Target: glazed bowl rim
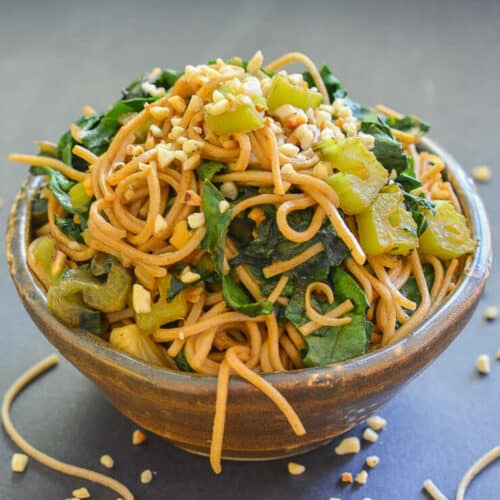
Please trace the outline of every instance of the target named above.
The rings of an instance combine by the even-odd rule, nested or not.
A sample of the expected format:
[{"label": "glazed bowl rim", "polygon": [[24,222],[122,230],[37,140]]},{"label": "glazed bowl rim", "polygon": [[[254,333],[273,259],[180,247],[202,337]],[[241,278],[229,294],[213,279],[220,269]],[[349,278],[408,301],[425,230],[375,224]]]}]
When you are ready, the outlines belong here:
[{"label": "glazed bowl rim", "polygon": [[[366,370],[383,371],[393,363],[396,355],[403,351],[408,355],[416,354],[435,338],[444,332],[448,323],[453,320],[452,310],[462,305],[462,299],[475,294],[489,274],[492,260],[490,228],[485,208],[472,181],[454,157],[431,139],[423,138],[419,149],[428,150],[442,158],[446,166],[447,177],[453,185],[470,224],[473,237],[480,242],[468,267],[458,282],[454,291],[440,307],[408,336],[391,345],[383,347],[356,358],[321,366],[262,375],[276,387],[303,380],[315,375],[333,375],[340,369],[345,377]],[[32,289],[29,313],[35,318],[43,318],[41,331],[51,330],[65,342],[73,345],[75,349],[89,353],[101,363],[117,364],[131,376],[157,386],[171,387],[176,382],[193,384],[193,390],[215,390],[217,377],[156,367],[121,352],[99,337],[82,330],[70,328],[59,322],[47,309],[45,294],[28,268],[26,258],[26,239],[29,233],[28,219],[29,215],[28,201],[36,190],[39,182],[35,177],[28,177],[16,199],[10,213],[6,240],[9,269],[19,295],[23,295],[23,289]],[[235,390],[248,384],[239,378],[232,378],[231,387]]]}]

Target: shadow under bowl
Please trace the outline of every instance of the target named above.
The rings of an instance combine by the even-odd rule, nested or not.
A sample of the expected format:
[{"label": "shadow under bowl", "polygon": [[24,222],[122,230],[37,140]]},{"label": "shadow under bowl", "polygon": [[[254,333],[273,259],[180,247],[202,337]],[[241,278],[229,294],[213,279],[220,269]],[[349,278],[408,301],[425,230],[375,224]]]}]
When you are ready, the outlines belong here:
[{"label": "shadow under bowl", "polygon": [[[391,399],[395,394],[443,351],[465,326],[476,306],[489,274],[491,265],[491,247],[489,226],[484,207],[470,179],[454,158],[432,141],[425,138],[420,147],[441,157],[447,166],[447,176],[455,189],[474,236],[480,243],[468,267],[460,279],[454,292],[438,310],[415,329],[411,335],[395,344],[354,359],[326,366],[264,375],[292,405],[302,420],[307,432],[304,437],[295,436],[285,419],[270,400],[254,387],[239,378],[232,378],[230,385],[224,440],[223,457],[227,459],[248,460],[274,459],[303,453],[325,444],[362,421]],[[209,454],[216,393],[216,378],[152,367],[117,350],[97,336],[81,330],[72,330],[61,323],[47,310],[44,292],[27,267],[26,251],[30,238],[30,201],[40,185],[40,178],[29,177],[17,197],[11,210],[7,235],[7,256],[11,275],[21,299],[32,318],[46,337],[65,358],[99,387],[112,405],[140,426],[167,439],[173,444],[192,453]]]}]

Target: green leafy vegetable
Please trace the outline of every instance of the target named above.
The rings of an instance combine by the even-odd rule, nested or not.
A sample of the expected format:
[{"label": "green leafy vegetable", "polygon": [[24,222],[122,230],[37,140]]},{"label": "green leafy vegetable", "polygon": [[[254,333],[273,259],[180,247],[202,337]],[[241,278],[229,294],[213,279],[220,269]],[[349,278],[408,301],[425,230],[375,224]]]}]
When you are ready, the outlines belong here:
[{"label": "green leafy vegetable", "polygon": [[182,348],[175,358],[175,360],[176,364],[180,371],[191,372],[193,371],[185,355],[184,348]]},{"label": "green leafy vegetable", "polygon": [[[333,271],[332,276],[334,293],[337,301],[333,306],[329,306],[328,310],[334,307],[345,300],[350,299],[354,305],[354,309],[348,314],[352,319],[351,323],[342,326],[332,327],[324,327],[305,337],[307,347],[303,355],[303,361],[306,366],[319,366],[359,356],[365,354],[371,337],[372,325],[366,318],[366,311],[368,307],[368,301],[363,291],[352,277],[339,266]],[[285,315],[292,321],[289,314],[287,316],[288,307]]]},{"label": "green leafy vegetable", "polygon": [[397,129],[407,133],[424,135],[429,132],[430,128],[430,124],[414,116],[407,115],[401,118],[390,117],[386,118],[385,122],[389,127]]},{"label": "green leafy vegetable", "polygon": [[82,233],[82,229],[80,225],[75,223],[72,216],[70,217],[63,218],[56,215],[55,218],[55,223],[67,237],[71,239],[78,242],[82,243],[84,242],[83,238],[81,234]]},{"label": "green leafy vegetable", "polygon": [[251,302],[251,300],[240,285],[232,278],[228,275],[223,277],[223,293],[225,301],[229,307],[237,311],[252,317],[262,315],[271,314],[273,310],[273,304],[266,300],[255,302]]},{"label": "green leafy vegetable", "polygon": [[211,161],[203,161],[197,169],[197,173],[199,178],[204,181],[206,180],[211,181],[214,175],[215,175],[219,172],[225,168],[225,165],[219,162]]},{"label": "green leafy vegetable", "polygon": [[[333,75],[330,69],[327,65],[323,65],[320,71],[320,75],[324,83],[331,101],[333,102],[336,98],[344,98],[348,93],[343,89],[341,84],[339,80]],[[309,72],[304,72],[303,74],[304,80],[308,83],[309,87],[315,86],[314,80]]]},{"label": "green leafy vegetable", "polygon": [[[410,300],[415,302],[418,306],[421,302],[421,295],[415,277],[411,276],[401,289],[402,294]],[[422,267],[427,285],[430,291],[432,288],[434,281],[434,271],[432,265],[428,263],[424,263]],[[411,314],[415,311],[406,310],[407,314]]]},{"label": "green leafy vegetable", "polygon": [[435,203],[429,200],[427,200],[423,194],[418,196],[407,192],[403,193],[404,198],[404,202],[407,210],[411,213],[414,220],[417,224],[417,235],[420,236],[425,230],[427,226],[427,223],[425,219],[425,216],[421,209],[429,209],[431,213],[435,213]]}]

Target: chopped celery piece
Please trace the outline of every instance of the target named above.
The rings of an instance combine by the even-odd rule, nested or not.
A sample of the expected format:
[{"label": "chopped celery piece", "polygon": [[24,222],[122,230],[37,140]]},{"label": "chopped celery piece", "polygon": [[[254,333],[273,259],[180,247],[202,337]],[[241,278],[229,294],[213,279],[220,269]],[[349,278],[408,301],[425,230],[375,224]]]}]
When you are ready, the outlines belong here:
[{"label": "chopped celery piece", "polygon": [[142,333],[137,326],[132,324],[121,327],[115,328],[111,332],[109,341],[112,346],[134,357],[151,364],[165,367],[168,366],[166,354],[164,348],[154,342],[149,335]]},{"label": "chopped celery piece", "polygon": [[342,144],[338,144],[331,140],[320,142],[318,148],[323,158],[331,163],[333,168],[340,171],[327,178],[326,182],[335,190],[339,198],[341,208],[346,214],[351,215],[357,214],[368,208],[382,188],[388,182],[388,172],[376,158],[364,145],[359,138],[347,138]]},{"label": "chopped celery piece", "polygon": [[91,197],[87,194],[85,189],[83,183],[79,182],[70,189],[68,193],[71,203],[72,207],[77,211],[82,212],[86,212],[88,209],[91,201]]},{"label": "chopped celery piece", "polygon": [[56,251],[56,250],[53,240],[47,236],[42,236],[32,241],[29,246],[27,260],[30,267],[37,277],[43,284],[46,288],[58,282],[64,268],[64,266],[57,274],[53,274],[52,269],[52,264]]},{"label": "chopped celery piece", "polygon": [[82,292],[84,302],[89,306],[100,311],[107,313],[116,312],[125,308],[127,303],[127,299],[132,286],[132,278],[129,271],[115,260],[113,260],[110,270],[107,276],[106,282],[102,283],[97,287],[85,287]]},{"label": "chopped celery piece", "polygon": [[419,240],[421,251],[425,254],[432,255],[444,260],[456,258],[473,251],[476,245],[467,226],[465,217],[456,211],[452,204],[446,201],[435,200],[435,213],[433,214],[431,210],[425,209],[424,212],[427,227],[421,235]]},{"label": "chopped celery piece", "polygon": [[418,247],[417,226],[410,213],[405,209],[402,191],[394,185],[387,188],[377,196],[372,205],[366,210],[357,215],[357,219],[360,244],[365,252],[370,255],[389,253],[395,255],[404,255],[414,248]]},{"label": "chopped celery piece", "polygon": [[298,108],[305,110],[318,107],[322,102],[322,97],[320,93],[307,89],[301,88],[293,84],[286,78],[278,75],[277,75],[273,77],[267,100],[268,107],[271,112],[285,104],[289,104]]},{"label": "chopped celery piece", "polygon": [[142,332],[151,334],[161,326],[167,323],[185,318],[187,313],[187,305],[186,290],[180,291],[171,301],[167,302],[167,294],[170,287],[171,275],[159,280],[158,288],[159,290],[159,297],[157,301],[151,305],[151,311],[148,313],[140,313],[136,314],[136,324]]},{"label": "chopped celery piece", "polygon": [[249,132],[263,127],[263,117],[255,108],[253,104],[238,104],[234,110],[229,110],[217,115],[212,115],[206,112],[205,120],[209,128],[217,135],[228,135],[238,133]]}]

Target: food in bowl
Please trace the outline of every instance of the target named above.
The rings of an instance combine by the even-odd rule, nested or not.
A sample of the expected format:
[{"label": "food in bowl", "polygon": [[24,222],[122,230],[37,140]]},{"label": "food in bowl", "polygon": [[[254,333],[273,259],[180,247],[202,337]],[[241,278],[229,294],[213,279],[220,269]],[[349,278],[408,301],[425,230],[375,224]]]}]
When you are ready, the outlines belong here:
[{"label": "food in bowl", "polygon": [[[187,67],[181,72],[156,68],[123,90],[121,99],[103,114],[87,106],[56,145],[41,141],[39,156],[11,154],[10,160],[32,164],[31,174],[46,176],[47,182],[32,203],[33,238],[27,251],[29,267],[46,289],[48,308],[63,324],[102,336],[119,350],[153,365],[219,377],[211,448],[211,465],[219,473],[229,381],[232,372],[261,389],[281,410],[298,436],[306,432],[295,410],[261,374],[329,364],[353,358],[404,338],[446,299],[476,246],[440,157],[417,149],[419,138],[430,126],[414,116],[402,116],[381,105],[372,110],[351,100],[326,65],[319,71],[308,57],[299,53],[287,54],[265,66],[260,51],[249,62],[236,58]],[[306,73],[288,73],[281,68],[298,61],[306,66]]]}]

